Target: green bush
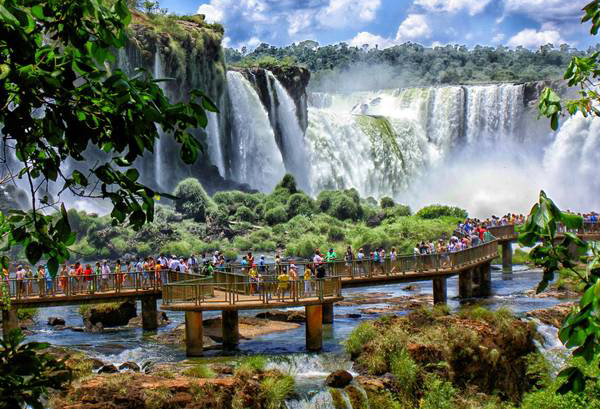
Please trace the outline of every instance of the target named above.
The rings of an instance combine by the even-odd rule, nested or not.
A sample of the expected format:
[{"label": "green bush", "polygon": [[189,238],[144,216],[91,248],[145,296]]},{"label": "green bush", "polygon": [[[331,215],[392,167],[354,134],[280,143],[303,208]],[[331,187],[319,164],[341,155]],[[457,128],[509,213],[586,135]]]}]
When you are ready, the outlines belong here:
[{"label": "green bush", "polygon": [[358,204],[349,196],[345,194],[340,194],[333,197],[331,201],[331,206],[327,213],[341,220],[348,220],[346,219],[356,220],[360,218],[362,214],[362,210]]},{"label": "green bush", "polygon": [[327,212],[331,207],[333,197],[335,196],[337,192],[336,191],[326,190],[322,190],[318,195],[316,204],[318,209],[322,212]]},{"label": "green bush", "polygon": [[250,250],[253,248],[253,244],[249,239],[239,236],[233,240],[233,246],[242,251]]},{"label": "green bush", "polygon": [[358,355],[362,350],[364,345],[373,340],[377,335],[377,331],[372,322],[365,322],[360,323],[350,334],[348,338],[344,342],[344,346],[347,353],[354,357]]},{"label": "green bush", "polygon": [[411,216],[412,213],[410,207],[405,205],[395,205],[395,206],[387,208],[385,210],[386,217],[402,217]]},{"label": "green bush", "polygon": [[314,253],[314,249],[322,247],[325,243],[324,238],[315,234],[309,233],[295,239],[294,239],[287,243],[286,248],[286,256],[293,256],[307,258],[311,257]]},{"label": "green bush", "polygon": [[309,196],[304,193],[295,193],[290,196],[287,202],[287,212],[290,219],[298,215],[304,215],[309,216],[314,213],[314,207],[313,200]]},{"label": "green bush", "polygon": [[198,180],[194,178],[187,178],[178,183],[173,193],[177,198],[175,201],[175,208],[186,217],[192,218],[198,221],[205,221],[207,208],[211,207],[213,204],[211,200]]},{"label": "green bush", "polygon": [[380,199],[380,207],[384,209],[389,208],[391,208],[395,206],[395,203],[393,199],[389,197],[385,196]]},{"label": "green bush", "polygon": [[198,364],[185,369],[182,372],[183,375],[196,378],[214,378],[216,374],[210,368],[203,364]]},{"label": "green bush", "polygon": [[339,227],[335,226],[330,226],[328,231],[328,235],[327,237],[329,241],[334,242],[344,241],[345,239],[345,233],[343,229]]},{"label": "green bush", "polygon": [[402,385],[402,389],[406,392],[409,397],[412,393],[416,384],[419,368],[405,348],[400,348],[393,352],[390,357],[390,368],[391,372],[396,378],[399,384]]},{"label": "green bush", "polygon": [[238,207],[235,213],[234,218],[237,220],[252,223],[256,221],[256,214],[249,208],[243,205],[239,207]]},{"label": "green bush", "polygon": [[295,179],[291,174],[285,174],[281,181],[280,182],[276,187],[276,189],[281,188],[286,189],[289,193],[290,194],[294,194],[298,192],[298,191]]},{"label": "green bush", "polygon": [[276,225],[281,223],[285,223],[287,220],[287,213],[286,209],[282,206],[278,206],[268,210],[265,214],[265,218],[266,222],[270,225]]},{"label": "green bush", "polygon": [[433,205],[427,206],[419,210],[415,215],[424,219],[432,219],[439,218],[445,216],[455,217],[457,218],[464,219],[468,217],[468,214],[466,210],[456,207],[435,204]]},{"label": "green bush", "polygon": [[457,406],[453,402],[456,395],[456,391],[450,382],[441,379],[434,375],[430,374],[425,379],[425,392],[420,402],[419,408],[424,409],[453,409]]},{"label": "green bush", "polygon": [[265,400],[265,409],[279,409],[285,406],[285,400],[294,393],[295,385],[294,378],[289,375],[282,375],[278,376],[269,376],[261,381],[260,392],[261,397]]},{"label": "green bush", "polygon": [[274,189],[272,193],[266,197],[265,204],[265,212],[270,208],[278,205],[282,205],[287,206],[287,202],[291,194],[287,189],[280,187]]}]

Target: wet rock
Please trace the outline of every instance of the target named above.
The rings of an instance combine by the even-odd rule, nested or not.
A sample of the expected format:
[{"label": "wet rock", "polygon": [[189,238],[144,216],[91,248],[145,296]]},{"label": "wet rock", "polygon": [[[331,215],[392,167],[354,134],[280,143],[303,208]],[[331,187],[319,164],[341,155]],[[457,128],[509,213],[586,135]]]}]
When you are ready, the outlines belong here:
[{"label": "wet rock", "polygon": [[279,321],[300,323],[304,323],[306,318],[305,317],[305,313],[302,311],[290,311],[274,310],[262,312],[256,315],[256,318],[266,319],[274,321]]},{"label": "wet rock", "polygon": [[409,285],[402,288],[403,291],[419,291],[420,289],[421,288],[417,285]]},{"label": "wet rock", "polygon": [[572,302],[568,303],[561,303],[549,308],[543,309],[534,310],[527,313],[527,316],[530,317],[539,319],[542,323],[553,326],[557,328],[561,327],[564,321],[573,308],[578,303]]},{"label": "wet rock", "polygon": [[108,364],[101,367],[98,371],[99,375],[101,373],[115,373],[119,372],[119,370],[116,366],[112,364]]},{"label": "wet rock", "polygon": [[53,326],[63,326],[65,325],[65,321],[63,318],[55,317],[49,317],[48,320],[48,325]]},{"label": "wet rock", "polygon": [[336,388],[343,388],[352,382],[353,377],[348,371],[342,370],[337,371],[333,372],[326,377],[325,384],[328,386]]},{"label": "wet rock", "polygon": [[232,375],[234,372],[234,367],[233,365],[221,364],[211,364],[210,367],[215,373],[225,375]]},{"label": "wet rock", "polygon": [[[160,327],[168,325],[170,321],[167,315],[164,311],[161,311],[161,312],[157,314],[157,325]],[[138,315],[137,317],[131,318],[127,324],[127,327],[132,328],[141,328],[142,326],[142,319],[141,315]]]},{"label": "wet rock", "polygon": [[105,363],[100,360],[96,358],[90,358],[91,363],[92,365],[92,369],[95,370],[99,369],[105,366]]},{"label": "wet rock", "polygon": [[362,376],[357,376],[356,380],[365,390],[376,391],[384,390],[385,389],[385,385],[383,381],[381,379],[377,378]]},{"label": "wet rock", "polygon": [[362,317],[362,314],[358,313],[350,313],[346,314],[337,314],[336,313],[335,318],[345,318],[354,319],[358,319]]},{"label": "wet rock", "polygon": [[134,300],[128,300],[123,302],[106,304],[95,305],[90,308],[86,309],[83,315],[84,326],[88,329],[88,331],[99,323],[102,323],[102,328],[107,327],[114,327],[127,325],[130,319],[136,317],[136,305]]},{"label": "wet rock", "polygon": [[135,372],[140,372],[140,367],[137,363],[129,361],[120,365],[118,369],[121,371],[126,370],[132,371]]},{"label": "wet rock", "polygon": [[85,333],[86,332],[95,333],[99,333],[103,332],[104,328],[102,322],[97,322],[97,323],[93,325],[87,326],[83,329]]}]

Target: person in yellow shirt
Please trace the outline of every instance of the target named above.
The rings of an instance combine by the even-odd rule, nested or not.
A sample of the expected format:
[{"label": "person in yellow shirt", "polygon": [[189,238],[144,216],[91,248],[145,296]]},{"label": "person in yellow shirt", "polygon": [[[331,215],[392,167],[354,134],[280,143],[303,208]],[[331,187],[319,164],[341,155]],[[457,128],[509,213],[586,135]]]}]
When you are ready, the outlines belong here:
[{"label": "person in yellow shirt", "polygon": [[310,267],[310,265],[307,265],[305,270],[304,273],[303,280],[304,278],[304,291],[305,295],[310,294],[311,290],[312,271]]},{"label": "person in yellow shirt", "polygon": [[281,269],[281,273],[279,274],[277,278],[278,282],[277,293],[281,300],[283,301],[286,292],[288,288],[289,281],[289,277],[284,269]]},{"label": "person in yellow shirt", "polygon": [[250,296],[254,295],[255,289],[256,289],[257,275],[258,275],[255,264],[252,264],[248,272],[249,279],[250,283]]}]

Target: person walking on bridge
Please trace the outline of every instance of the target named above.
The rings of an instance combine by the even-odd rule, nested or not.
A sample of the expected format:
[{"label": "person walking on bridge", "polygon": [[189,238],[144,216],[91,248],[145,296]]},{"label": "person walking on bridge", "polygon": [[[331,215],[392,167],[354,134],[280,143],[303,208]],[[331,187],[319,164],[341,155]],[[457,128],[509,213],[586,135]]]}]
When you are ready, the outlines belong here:
[{"label": "person walking on bridge", "polygon": [[107,291],[109,286],[110,271],[110,267],[108,264],[107,260],[105,259],[102,264],[101,273],[101,291]]}]

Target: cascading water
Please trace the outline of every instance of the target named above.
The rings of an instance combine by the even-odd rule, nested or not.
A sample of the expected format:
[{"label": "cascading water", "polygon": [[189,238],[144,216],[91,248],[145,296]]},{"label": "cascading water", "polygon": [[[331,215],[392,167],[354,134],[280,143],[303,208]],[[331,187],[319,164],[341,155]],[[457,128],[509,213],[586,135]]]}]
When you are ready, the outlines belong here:
[{"label": "cascading water", "polygon": [[291,97],[283,86],[271,72],[267,71],[267,83],[269,87],[269,94],[272,95],[271,82],[274,84],[274,91],[277,98],[277,108],[274,107],[274,99],[271,95],[271,106],[272,116],[276,116],[276,121],[281,130],[282,136],[281,146],[282,154],[287,170],[295,176],[300,188],[309,193],[311,192],[310,177],[311,171],[307,153],[305,149],[304,134],[299,123],[295,104]]},{"label": "cascading water", "polygon": [[224,159],[222,151],[220,133],[220,129],[218,117],[216,113],[209,112],[207,113],[208,119],[207,132],[208,136],[207,140],[209,155],[214,164],[218,169],[221,176],[225,176],[225,166]]},{"label": "cascading water", "polygon": [[232,116],[233,149],[231,162],[232,166],[231,173],[236,180],[263,191],[270,191],[285,174],[285,168],[282,156],[276,142],[274,132],[269,121],[268,115],[260,100],[259,96],[248,80],[240,72],[228,71],[227,77],[229,96],[232,102],[231,110]]},{"label": "cascading water", "polygon": [[[164,175],[163,164],[164,160],[163,155],[163,143],[166,135],[158,124],[157,127],[160,137],[155,143],[154,148],[154,179],[159,189],[164,189]],[[160,53],[157,48],[154,57],[153,78],[157,79],[166,78]],[[166,94],[166,87],[164,86],[164,82],[158,82],[161,88]]]}]

